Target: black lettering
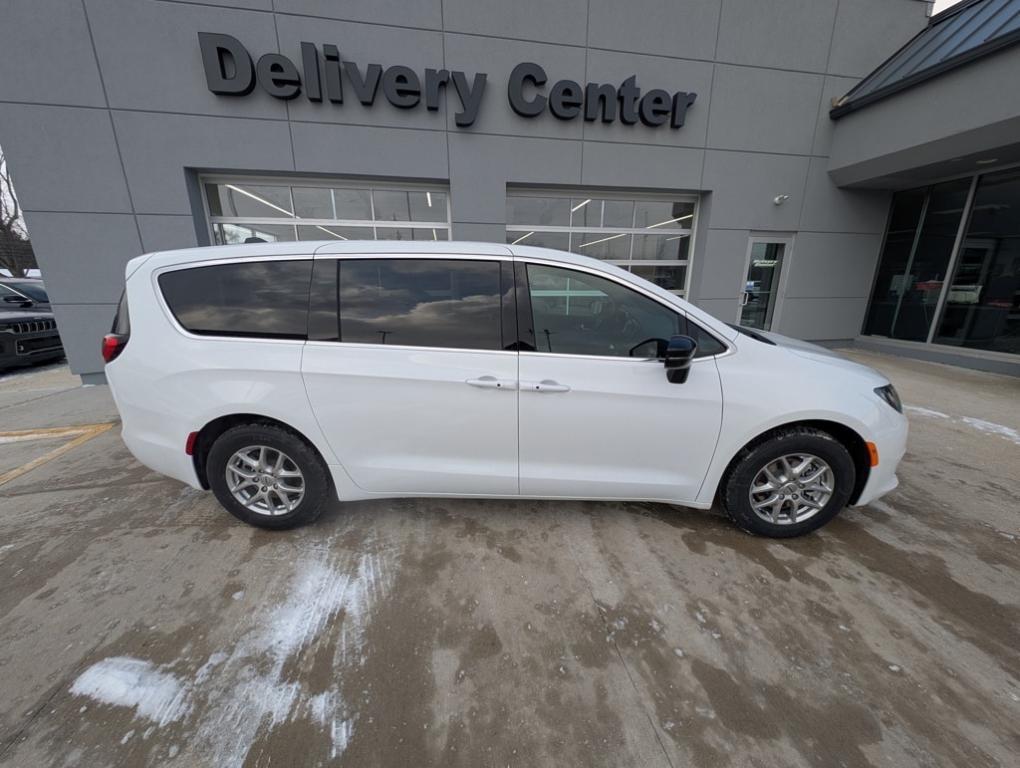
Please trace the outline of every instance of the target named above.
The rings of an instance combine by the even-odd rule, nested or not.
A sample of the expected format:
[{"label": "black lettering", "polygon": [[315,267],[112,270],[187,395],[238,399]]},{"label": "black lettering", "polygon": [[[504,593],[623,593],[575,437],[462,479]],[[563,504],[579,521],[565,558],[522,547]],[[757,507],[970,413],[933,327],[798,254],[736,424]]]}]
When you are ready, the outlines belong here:
[{"label": "black lettering", "polygon": [[569,80],[561,80],[554,84],[550,92],[549,101],[550,110],[555,117],[565,120],[577,117],[580,113],[580,108],[583,102],[581,85],[576,82]]},{"label": "black lettering", "polygon": [[670,96],[666,91],[659,89],[654,89],[649,91],[641,98],[639,106],[640,118],[645,125],[652,127],[663,125],[669,118],[671,110],[671,101]]},{"label": "black lettering", "polygon": [[617,92],[614,86],[607,84],[600,85],[593,83],[587,83],[585,90],[585,109],[584,120],[589,121],[595,121],[600,114],[602,123],[610,123],[616,120]]},{"label": "black lettering", "polygon": [[302,41],[301,46],[306,98],[314,102],[322,102],[321,76],[319,64],[320,60],[318,52],[314,44]]},{"label": "black lettering", "polygon": [[639,119],[636,107],[636,103],[641,93],[640,89],[635,86],[636,76],[631,76],[624,81],[619,90],[620,116],[621,121],[627,124],[635,124]]},{"label": "black lettering", "polygon": [[342,68],[350,81],[358,100],[364,105],[369,106],[373,105],[383,69],[379,64],[369,64],[363,80],[356,63],[345,61]]},{"label": "black lettering", "polygon": [[387,68],[382,77],[382,87],[384,95],[388,101],[396,107],[406,109],[416,107],[420,101],[421,87],[417,74],[409,68],[404,66],[392,66]]},{"label": "black lettering", "polygon": [[530,82],[537,88],[543,86],[547,81],[547,77],[543,68],[535,63],[526,62],[517,65],[511,72],[508,83],[508,97],[509,103],[514,112],[525,117],[533,117],[542,113],[546,105],[546,98],[540,94],[536,94],[530,101],[525,98],[524,91],[525,85]]},{"label": "black lettering", "polygon": [[464,127],[472,125],[477,117],[487,77],[486,73],[479,73],[475,74],[472,84],[469,85],[465,74],[459,71],[453,71],[451,75],[453,83],[462,104],[462,111],[455,114],[455,122],[457,126]]},{"label": "black lettering", "polygon": [[678,92],[673,96],[672,105],[671,127],[675,129],[683,126],[688,108],[693,105],[697,97],[697,93],[692,93]]},{"label": "black lettering", "polygon": [[257,63],[256,68],[259,83],[271,96],[287,100],[292,99],[300,93],[301,80],[297,68],[290,59],[280,54],[269,53],[260,57]]},{"label": "black lettering", "polygon": [[325,60],[325,67],[326,90],[327,97],[332,103],[343,104],[343,94],[340,65],[341,57],[338,49],[335,45],[327,44],[322,47]]},{"label": "black lettering", "polygon": [[438,111],[440,104],[439,96],[440,88],[448,83],[450,78],[450,73],[445,69],[440,70],[426,69],[425,74],[425,98],[426,108],[431,111]]},{"label": "black lettering", "polygon": [[255,85],[255,71],[250,54],[239,40],[229,35],[199,32],[198,35],[205,74],[209,91],[219,95],[233,95],[242,96],[251,93]]}]

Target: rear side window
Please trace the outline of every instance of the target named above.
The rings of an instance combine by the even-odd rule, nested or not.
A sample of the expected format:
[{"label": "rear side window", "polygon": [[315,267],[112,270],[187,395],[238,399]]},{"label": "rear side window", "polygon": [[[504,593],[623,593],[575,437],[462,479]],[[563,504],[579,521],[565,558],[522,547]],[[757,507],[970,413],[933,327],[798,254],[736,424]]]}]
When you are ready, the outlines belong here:
[{"label": "rear side window", "polygon": [[348,343],[385,344],[472,349],[501,349],[501,271],[499,262],[446,259],[347,259],[339,261],[339,340]]},{"label": "rear side window", "polygon": [[159,284],[170,310],[184,328],[195,334],[229,336],[293,339],[306,339],[309,289],[312,260],[242,262],[185,269],[164,273],[159,278]]},{"label": "rear side window", "polygon": [[111,333],[126,336],[130,335],[130,322],[126,289],[122,293],[118,305],[116,314],[112,324]]}]

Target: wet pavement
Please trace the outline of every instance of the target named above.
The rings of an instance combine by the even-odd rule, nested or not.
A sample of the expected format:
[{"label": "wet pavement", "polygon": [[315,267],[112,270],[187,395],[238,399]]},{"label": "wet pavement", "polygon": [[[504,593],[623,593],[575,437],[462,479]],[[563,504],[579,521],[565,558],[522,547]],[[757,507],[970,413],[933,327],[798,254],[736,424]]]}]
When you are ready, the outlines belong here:
[{"label": "wet pavement", "polygon": [[[911,436],[898,490],[870,507],[847,511],[816,535],[778,543],[742,534],[717,513],[654,504],[416,500],[336,504],[312,527],[277,534],[248,528],[222,511],[211,496],[149,472],[133,461],[111,428],[0,486],[0,764],[14,766],[114,765],[585,766],[802,766],[1017,765],[1020,733],[1020,380],[853,351],[892,378],[910,408]],[[101,424],[117,419],[105,387],[81,388],[60,368],[0,380],[0,432]],[[74,438],[46,436],[36,440],[0,441],[0,475]]]}]

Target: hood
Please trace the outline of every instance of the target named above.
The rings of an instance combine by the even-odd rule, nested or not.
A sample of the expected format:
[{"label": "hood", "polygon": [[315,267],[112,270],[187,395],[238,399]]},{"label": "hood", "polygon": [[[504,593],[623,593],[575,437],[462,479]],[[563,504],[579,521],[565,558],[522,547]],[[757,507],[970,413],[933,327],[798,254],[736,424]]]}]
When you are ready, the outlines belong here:
[{"label": "hood", "polygon": [[24,322],[39,321],[53,319],[53,315],[49,313],[40,313],[37,309],[31,308],[32,309],[14,310],[4,310],[0,311],[0,322]]},{"label": "hood", "polygon": [[801,358],[834,367],[846,372],[864,376],[875,381],[877,387],[888,383],[888,379],[880,373],[869,367],[851,360],[836,352],[820,345],[768,331],[755,331],[772,342],[778,347]]}]

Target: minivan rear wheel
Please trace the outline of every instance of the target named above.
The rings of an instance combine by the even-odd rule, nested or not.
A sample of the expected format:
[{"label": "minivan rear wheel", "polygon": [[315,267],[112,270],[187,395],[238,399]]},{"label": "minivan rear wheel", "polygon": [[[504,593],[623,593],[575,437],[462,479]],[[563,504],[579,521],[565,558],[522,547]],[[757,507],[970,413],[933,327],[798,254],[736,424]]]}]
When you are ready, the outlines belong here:
[{"label": "minivan rear wheel", "polygon": [[816,530],[837,515],[849,500],[855,481],[855,466],[847,449],[832,436],[821,430],[808,427],[792,427],[776,431],[765,440],[741,452],[725,479],[721,494],[724,509],[738,526],[754,534],[777,538],[795,537]]},{"label": "minivan rear wheel", "polygon": [[253,526],[274,529],[290,528],[312,522],[319,517],[328,499],[330,487],[328,471],[314,449],[301,437],[274,425],[250,424],[233,427],[220,435],[209,451],[206,468],[209,484],[220,503],[237,518]]}]

